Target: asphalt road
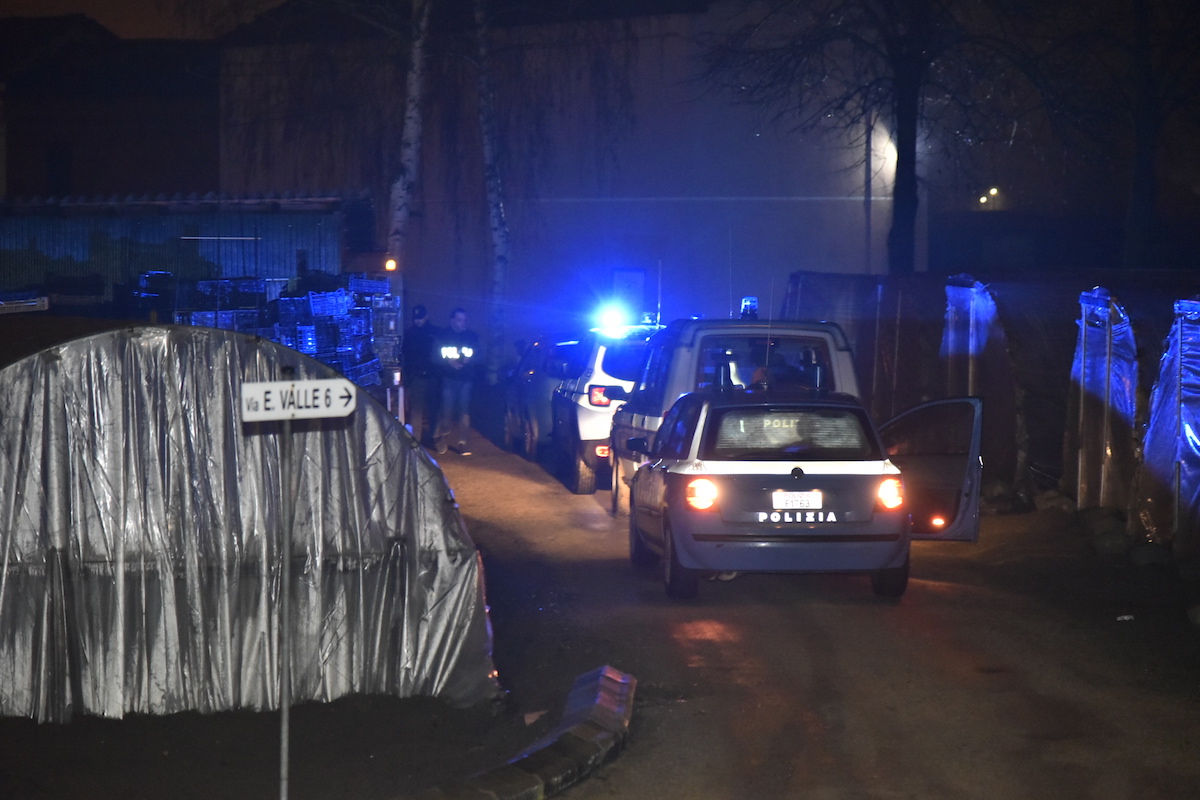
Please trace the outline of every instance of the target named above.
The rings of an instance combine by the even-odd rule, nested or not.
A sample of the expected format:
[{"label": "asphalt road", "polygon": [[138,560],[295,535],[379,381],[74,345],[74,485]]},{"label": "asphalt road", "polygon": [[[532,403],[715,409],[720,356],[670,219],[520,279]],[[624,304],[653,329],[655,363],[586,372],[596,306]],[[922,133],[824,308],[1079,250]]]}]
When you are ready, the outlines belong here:
[{"label": "asphalt road", "polygon": [[544,469],[480,442],[471,457],[443,457],[444,468],[487,565],[499,672],[524,712],[554,708],[557,687],[570,676],[605,663],[636,676],[639,688],[626,752],[565,795],[574,798],[1017,798],[1176,798],[1200,796],[1200,647],[1162,573],[1138,573],[1095,554],[1068,512],[986,517],[979,545],[921,543],[914,548],[911,588],[899,603],[875,598],[864,576],[746,576],[727,583],[704,583],[695,603],[668,601],[656,574],[634,572],[628,564],[626,522],[608,517],[607,494],[572,496]]}]

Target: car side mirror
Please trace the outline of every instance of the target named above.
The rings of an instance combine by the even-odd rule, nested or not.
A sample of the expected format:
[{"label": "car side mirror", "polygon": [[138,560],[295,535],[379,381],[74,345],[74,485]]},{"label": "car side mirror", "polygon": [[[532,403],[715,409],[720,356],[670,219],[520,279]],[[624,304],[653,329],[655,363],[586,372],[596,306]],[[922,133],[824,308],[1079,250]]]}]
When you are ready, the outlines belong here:
[{"label": "car side mirror", "polygon": [[627,446],[630,451],[643,454],[650,454],[650,448],[648,440],[646,437],[635,437],[627,440]]},{"label": "car side mirror", "polygon": [[631,393],[622,386],[616,385],[604,387],[604,396],[613,401],[625,401],[631,398]]}]

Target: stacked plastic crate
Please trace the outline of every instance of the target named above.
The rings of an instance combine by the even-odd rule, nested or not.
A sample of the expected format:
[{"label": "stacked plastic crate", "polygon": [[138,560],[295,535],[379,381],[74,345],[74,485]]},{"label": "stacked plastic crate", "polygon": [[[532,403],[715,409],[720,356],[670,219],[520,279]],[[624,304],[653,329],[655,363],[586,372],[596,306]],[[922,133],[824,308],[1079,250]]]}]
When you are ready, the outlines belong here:
[{"label": "stacked plastic crate", "polygon": [[[332,284],[338,288],[328,291],[309,291],[299,296],[283,296],[275,286],[244,280],[199,281],[190,295],[198,300],[190,309],[176,309],[175,320],[179,324],[229,329],[264,337],[309,355],[329,365],[363,387],[381,386],[381,371],[399,351],[399,298],[390,296],[390,281],[372,279],[362,276],[339,276]],[[327,279],[323,288],[330,288]]]}]

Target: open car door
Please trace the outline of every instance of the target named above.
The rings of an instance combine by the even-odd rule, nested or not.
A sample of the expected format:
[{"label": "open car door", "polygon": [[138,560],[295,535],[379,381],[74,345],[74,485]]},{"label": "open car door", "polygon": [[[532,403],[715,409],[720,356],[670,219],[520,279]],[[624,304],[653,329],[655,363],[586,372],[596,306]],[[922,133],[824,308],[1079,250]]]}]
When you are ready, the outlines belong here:
[{"label": "open car door", "polygon": [[880,431],[889,459],[900,468],[904,482],[906,503],[913,515],[913,540],[931,540],[977,542],[979,533],[979,506],[982,471],[981,447],[982,429],[982,399],[975,397],[945,399],[927,402],[906,411],[881,426]]}]

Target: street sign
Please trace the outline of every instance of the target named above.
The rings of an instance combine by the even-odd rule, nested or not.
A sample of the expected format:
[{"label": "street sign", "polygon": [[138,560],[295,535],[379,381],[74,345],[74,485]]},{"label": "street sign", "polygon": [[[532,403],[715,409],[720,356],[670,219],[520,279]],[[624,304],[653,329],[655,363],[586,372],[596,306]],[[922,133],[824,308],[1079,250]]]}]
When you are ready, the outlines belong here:
[{"label": "street sign", "polygon": [[313,418],[346,417],[357,408],[357,386],[347,379],[313,379],[309,380],[263,382],[246,382],[241,385],[241,413],[243,422],[251,422]]}]

